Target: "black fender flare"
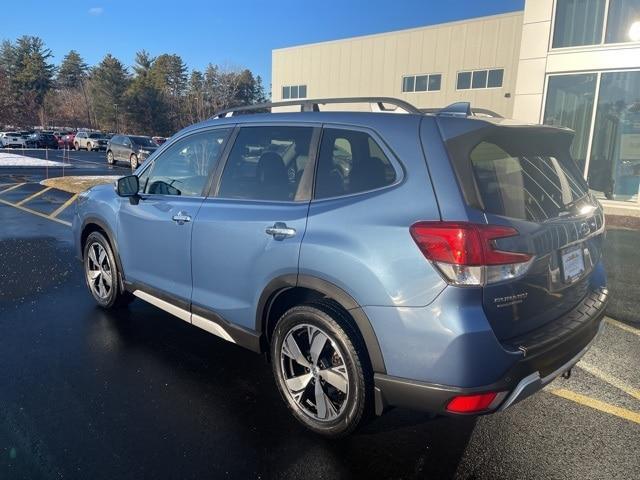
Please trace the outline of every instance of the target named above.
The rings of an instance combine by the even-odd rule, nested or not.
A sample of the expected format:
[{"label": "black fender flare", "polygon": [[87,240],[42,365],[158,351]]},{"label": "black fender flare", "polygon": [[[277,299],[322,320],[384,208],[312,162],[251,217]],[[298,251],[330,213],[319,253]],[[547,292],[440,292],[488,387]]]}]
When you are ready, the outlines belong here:
[{"label": "black fender flare", "polygon": [[264,334],[264,323],[268,317],[270,309],[278,295],[291,288],[300,287],[316,291],[332,299],[342,306],[353,318],[366,346],[374,373],[387,373],[381,349],[373,328],[364,310],[353,297],[341,288],[326,280],[310,275],[287,274],[276,278],[269,282],[261,294],[257,307],[256,318],[256,331]]}]

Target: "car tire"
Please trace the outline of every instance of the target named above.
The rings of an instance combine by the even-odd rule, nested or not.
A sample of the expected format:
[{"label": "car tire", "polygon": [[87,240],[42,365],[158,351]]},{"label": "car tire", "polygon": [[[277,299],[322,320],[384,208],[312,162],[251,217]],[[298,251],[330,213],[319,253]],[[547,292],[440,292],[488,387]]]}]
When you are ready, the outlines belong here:
[{"label": "car tire", "polygon": [[87,143],[87,147],[86,148],[87,152],[93,151],[93,148],[91,143],[89,143],[91,142]]},{"label": "car tire", "polygon": [[113,165],[114,163],[114,159],[113,152],[110,150],[108,150],[106,155],[107,161],[107,162],[109,165]]},{"label": "car tire", "polygon": [[294,417],[308,429],[327,438],[339,438],[347,435],[366,422],[373,414],[373,374],[363,342],[345,313],[333,304],[325,302],[295,306],[284,313],[277,323],[272,336],[271,349],[272,368],[278,390]]},{"label": "car tire", "polygon": [[134,152],[134,154],[131,154],[130,159],[131,168],[132,170],[136,170],[137,169],[139,165],[139,161],[137,156]]},{"label": "car tire", "polygon": [[77,142],[75,143],[74,144],[74,150],[78,151],[80,150],[79,145]]},{"label": "car tire", "polygon": [[130,293],[123,290],[121,278],[112,248],[109,242],[101,232],[93,232],[87,237],[83,252],[83,260],[86,284],[95,301],[103,308],[107,309],[125,306],[135,298]]}]

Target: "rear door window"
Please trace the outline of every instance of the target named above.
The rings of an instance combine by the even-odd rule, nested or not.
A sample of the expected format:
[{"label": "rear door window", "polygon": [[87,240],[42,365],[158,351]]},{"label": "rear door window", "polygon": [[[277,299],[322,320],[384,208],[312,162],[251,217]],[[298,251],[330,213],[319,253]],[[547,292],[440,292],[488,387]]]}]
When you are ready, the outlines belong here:
[{"label": "rear door window", "polygon": [[[587,194],[587,188],[571,158],[559,151],[532,151],[531,147],[520,149],[512,142],[493,139],[479,142],[470,152],[470,159],[480,196],[486,212],[514,218],[538,222],[557,217],[568,211],[569,207]],[[532,137],[528,143],[536,143]]]},{"label": "rear door window", "polygon": [[323,132],[317,168],[315,191],[315,198],[319,199],[352,194],[373,190],[393,184],[396,179],[396,172],[388,158],[374,139],[366,132],[332,128],[326,128]]}]

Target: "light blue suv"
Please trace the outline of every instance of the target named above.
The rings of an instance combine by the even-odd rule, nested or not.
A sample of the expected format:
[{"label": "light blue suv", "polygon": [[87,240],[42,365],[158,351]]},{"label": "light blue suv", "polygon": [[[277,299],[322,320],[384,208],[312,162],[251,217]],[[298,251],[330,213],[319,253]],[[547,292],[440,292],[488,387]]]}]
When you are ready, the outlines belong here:
[{"label": "light blue suv", "polygon": [[[397,406],[450,415],[480,414],[500,411],[523,399],[569,369],[579,360],[599,331],[607,298],[602,257],[604,222],[602,209],[590,192],[569,152],[574,133],[568,130],[474,115],[467,104],[455,104],[435,114],[425,114],[403,101],[385,98],[308,100],[240,108],[181,131],[159,149],[131,176],[121,178],[115,186],[97,186],[79,196],[73,227],[89,290],[102,308],[119,307],[137,297],[227,341],[269,355],[277,385],[292,414],[310,430],[332,437],[348,434],[373,415]],[[351,104],[357,102],[371,105],[373,112],[319,111],[326,104]],[[299,105],[300,112],[250,114],[249,109]]]}]

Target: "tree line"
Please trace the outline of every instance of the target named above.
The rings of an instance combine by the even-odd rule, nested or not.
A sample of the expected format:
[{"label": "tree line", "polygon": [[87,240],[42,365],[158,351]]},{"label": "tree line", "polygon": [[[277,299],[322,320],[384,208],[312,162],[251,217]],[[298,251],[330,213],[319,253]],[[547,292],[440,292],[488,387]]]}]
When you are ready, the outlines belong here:
[{"label": "tree line", "polygon": [[71,50],[57,67],[52,61],[53,54],[40,37],[24,36],[14,41],[4,40],[0,47],[0,124],[26,127],[36,125],[94,128],[105,131],[168,136],[183,127],[208,118],[218,110],[240,105],[266,101],[262,79],[247,69],[227,69],[210,63],[203,71],[194,69],[190,71],[180,56],[175,54],[162,54],[154,57],[144,50],[138,52],[131,70],[111,54],[107,54],[98,65],[89,67],[77,51]]}]

